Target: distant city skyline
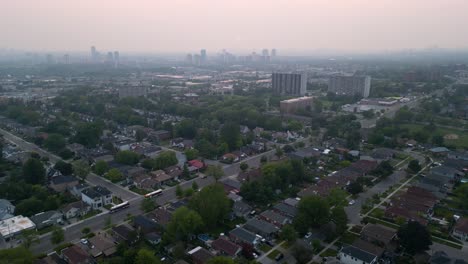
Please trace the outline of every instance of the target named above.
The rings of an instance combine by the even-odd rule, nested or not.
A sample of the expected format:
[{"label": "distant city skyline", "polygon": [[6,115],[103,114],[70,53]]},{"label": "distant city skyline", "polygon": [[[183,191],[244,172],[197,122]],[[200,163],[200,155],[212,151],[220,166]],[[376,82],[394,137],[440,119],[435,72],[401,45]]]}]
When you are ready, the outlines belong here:
[{"label": "distant city skyline", "polygon": [[225,49],[235,52],[255,51],[261,54],[264,48],[276,48],[280,54],[317,51],[369,52],[436,47],[451,49],[468,49],[468,33],[463,25],[468,25],[468,17],[465,13],[468,8],[468,1],[458,0],[437,1],[417,0],[408,1],[398,0],[359,0],[341,1],[337,0],[251,1],[244,0],[230,1],[201,0],[197,1],[182,0],[164,1],[137,0],[133,1],[88,0],[74,1],[48,0],[38,1],[28,0],[3,1],[0,19],[0,48],[12,48],[22,50],[55,51],[86,51],[92,45],[106,51],[137,52],[168,52],[191,53],[205,49],[209,55]]}]

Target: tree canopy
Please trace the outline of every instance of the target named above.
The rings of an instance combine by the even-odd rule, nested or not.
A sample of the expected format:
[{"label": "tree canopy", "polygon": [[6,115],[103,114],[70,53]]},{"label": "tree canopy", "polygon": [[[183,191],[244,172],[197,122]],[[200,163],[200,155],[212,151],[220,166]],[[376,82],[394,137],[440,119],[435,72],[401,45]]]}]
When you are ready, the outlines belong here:
[{"label": "tree canopy", "polygon": [[415,221],[411,221],[399,227],[398,233],[398,237],[400,242],[400,245],[404,247],[406,252],[413,254],[427,250],[428,250],[430,245],[432,245],[431,236],[429,232],[426,227]]},{"label": "tree canopy", "polygon": [[309,196],[303,198],[298,205],[298,214],[294,220],[294,224],[299,233],[303,234],[307,232],[311,228],[316,228],[328,222],[330,214],[330,208],[326,200],[318,196]]},{"label": "tree canopy", "polygon": [[36,184],[41,184],[44,182],[45,178],[45,174],[46,172],[44,167],[41,161],[37,159],[33,158],[29,158],[24,164],[22,169],[23,171],[23,176],[25,180],[27,183]]},{"label": "tree canopy", "polygon": [[181,207],[176,210],[172,216],[171,220],[167,226],[166,231],[164,234],[164,238],[168,241],[172,242],[179,241],[187,241],[193,236],[197,234],[203,227],[203,221],[201,216],[197,212],[186,207]]},{"label": "tree canopy", "polygon": [[190,207],[197,212],[202,218],[207,228],[210,229],[214,228],[224,220],[229,212],[231,207],[231,201],[228,199],[222,186],[218,184],[213,184],[215,185],[210,185],[204,188],[193,197],[190,202]]}]

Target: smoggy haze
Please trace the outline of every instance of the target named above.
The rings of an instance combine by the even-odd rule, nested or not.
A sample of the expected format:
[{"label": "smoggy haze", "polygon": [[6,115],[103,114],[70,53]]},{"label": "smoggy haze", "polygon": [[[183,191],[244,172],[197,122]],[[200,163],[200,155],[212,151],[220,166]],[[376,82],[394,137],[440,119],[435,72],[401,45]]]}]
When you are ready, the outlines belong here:
[{"label": "smoggy haze", "polygon": [[105,49],[112,49],[126,51],[191,51],[200,49],[217,50],[224,48],[236,50],[248,50],[274,47],[280,50],[301,50],[330,49],[364,51],[389,49],[424,48],[437,45],[446,48],[468,48],[468,0],[323,0],[238,0],[234,1],[204,0],[126,0],[16,0],[12,1],[1,0],[0,9],[0,47],[6,48],[56,50],[86,50],[92,45]]}]

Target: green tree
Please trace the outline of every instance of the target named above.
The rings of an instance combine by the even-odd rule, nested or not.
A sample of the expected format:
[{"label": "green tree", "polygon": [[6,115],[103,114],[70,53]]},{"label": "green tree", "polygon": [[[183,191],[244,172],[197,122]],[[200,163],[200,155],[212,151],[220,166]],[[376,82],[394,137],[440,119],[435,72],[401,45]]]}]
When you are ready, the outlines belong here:
[{"label": "green tree", "polygon": [[102,126],[95,122],[93,123],[83,123],[78,125],[76,129],[76,134],[74,138],[74,141],[88,147],[94,147],[99,143],[101,134],[102,134]]},{"label": "green tree", "polygon": [[23,246],[28,249],[30,248],[32,244],[39,243],[38,234],[36,230],[23,230],[21,233],[21,237],[23,241]]},{"label": "green tree", "polygon": [[363,187],[361,183],[358,181],[353,181],[348,185],[347,189],[351,194],[355,195],[363,191]]},{"label": "green tree", "polygon": [[189,188],[185,190],[184,193],[184,197],[190,197],[196,192],[191,188]]},{"label": "green tree", "polygon": [[154,201],[150,198],[146,198],[144,199],[143,199],[140,205],[141,210],[145,212],[149,212],[155,209],[156,207],[156,205]]},{"label": "green tree", "polygon": [[224,172],[223,168],[219,165],[215,166],[216,165],[209,165],[206,170],[205,173],[206,175],[214,178],[216,182],[221,178],[224,176]]},{"label": "green tree", "polygon": [[239,166],[240,166],[241,171],[244,172],[249,168],[248,164],[244,162],[241,162]]},{"label": "green tree", "polygon": [[143,248],[139,250],[136,256],[134,263],[137,264],[146,264],[150,263],[155,264],[161,263],[159,259],[154,255],[153,251],[150,250],[145,248]]},{"label": "green tree", "polygon": [[86,234],[85,235],[90,233],[91,231],[92,230],[88,227],[84,227],[81,231],[82,234]]},{"label": "green tree", "polygon": [[197,149],[186,149],[184,153],[187,159],[187,160],[191,161],[189,160],[193,160],[197,158],[198,158],[199,152]]},{"label": "green tree", "polygon": [[109,180],[114,183],[118,182],[122,180],[123,180],[123,175],[118,169],[114,168],[112,169],[111,169],[105,174],[105,178]]},{"label": "green tree", "polygon": [[101,176],[105,174],[109,169],[109,166],[106,161],[100,160],[96,162],[93,168],[93,170],[97,175]]},{"label": "green tree", "polygon": [[83,160],[78,160],[72,163],[72,165],[74,174],[78,177],[84,181],[90,172],[90,168],[88,163]]},{"label": "green tree", "polygon": [[165,151],[161,153],[156,157],[155,162],[156,169],[164,169],[170,166],[176,165],[178,162],[178,160],[174,151]]},{"label": "green tree", "polygon": [[238,124],[232,123],[225,123],[222,127],[220,133],[220,138],[222,142],[225,142],[228,146],[230,151],[236,150],[237,149],[241,146],[242,142],[240,132],[240,128]]},{"label": "green tree", "polygon": [[408,165],[408,168],[411,172],[416,173],[420,171],[421,169],[421,164],[420,166],[419,161],[415,159],[416,160],[411,160]]},{"label": "green tree", "polygon": [[207,264],[235,264],[234,260],[230,258],[222,256],[220,256],[212,258],[207,261]]},{"label": "green tree", "polygon": [[292,243],[296,241],[298,237],[298,235],[296,231],[292,225],[285,225],[281,230],[279,237],[282,240],[284,240],[291,244]]},{"label": "green tree", "polygon": [[455,198],[456,196],[455,200],[457,201],[459,208],[464,209],[468,209],[468,183],[464,183],[460,185],[454,190]]},{"label": "green tree", "polygon": [[282,157],[284,154],[283,150],[281,148],[277,147],[275,153],[275,155],[278,159]]},{"label": "green tree", "polygon": [[124,150],[118,152],[115,157],[116,162],[121,163],[119,164],[133,165],[137,164],[139,161],[140,156],[136,153],[128,150]]},{"label": "green tree", "polygon": [[372,174],[376,176],[378,176],[382,178],[385,178],[392,174],[394,172],[394,168],[393,167],[390,163],[389,161],[382,161],[377,167],[376,169],[372,171]]},{"label": "green tree", "polygon": [[53,151],[58,151],[66,147],[66,140],[62,135],[58,134],[49,134],[47,138],[44,142],[44,145],[48,150]]},{"label": "green tree", "polygon": [[204,188],[193,197],[190,202],[190,207],[197,212],[202,218],[207,228],[214,228],[225,219],[230,210],[231,206],[231,201],[227,197],[224,190],[222,186],[218,184],[213,184],[215,185],[210,185]]},{"label": "green tree", "polygon": [[190,176],[190,172],[188,168],[187,164],[184,164],[182,172],[182,175],[181,176],[186,179],[188,179]]},{"label": "green tree", "polygon": [[66,175],[71,175],[73,172],[73,168],[72,164],[65,162],[61,160],[58,160],[54,166],[54,169],[58,170],[61,174]]},{"label": "green tree", "polygon": [[439,146],[443,146],[444,144],[444,137],[441,135],[434,135],[431,140],[433,145]]},{"label": "green tree", "polygon": [[331,219],[336,225],[336,231],[337,235],[341,235],[342,234],[346,231],[348,219],[345,210],[340,206],[336,206],[338,207],[334,207],[331,211]]},{"label": "green tree", "polygon": [[348,195],[345,191],[339,188],[333,188],[329,193],[329,194],[326,198],[329,205],[332,206],[342,206],[346,204],[346,199]]},{"label": "green tree", "polygon": [[296,217],[294,221],[294,225],[299,233],[303,234],[307,232],[311,228],[317,228],[324,224],[328,222],[330,214],[330,208],[328,204],[325,200],[318,196],[310,196],[304,198],[299,202],[298,207],[298,212]]},{"label": "green tree", "polygon": [[20,264],[33,263],[34,259],[32,253],[26,248],[22,246],[18,246],[10,249],[6,249],[0,250],[0,263],[5,264]]},{"label": "green tree", "polygon": [[432,245],[431,236],[429,232],[426,227],[415,221],[411,221],[399,227],[398,236],[400,245],[404,247],[406,252],[413,254],[421,252],[428,250],[430,245]]},{"label": "green tree", "polygon": [[188,241],[191,237],[195,235],[202,229],[203,225],[203,221],[200,215],[195,211],[191,210],[186,207],[179,207],[174,213],[170,221],[167,226],[166,231],[164,234],[164,239],[171,242],[180,241]]},{"label": "green tree", "polygon": [[320,240],[316,239],[312,240],[312,246],[313,250],[315,253],[319,253],[321,248],[322,248]]},{"label": "green tree", "polygon": [[180,185],[177,185],[176,188],[176,195],[178,198],[182,198],[183,196],[183,191]]},{"label": "green tree", "polygon": [[191,139],[195,137],[197,132],[197,129],[195,123],[193,119],[185,119],[183,120],[177,124],[176,128],[176,132],[178,136]]},{"label": "green tree", "polygon": [[307,247],[304,245],[300,243],[297,243],[292,247],[291,252],[292,254],[296,260],[298,264],[304,264],[308,263],[311,259],[313,255],[311,248]]},{"label": "green tree", "polygon": [[196,181],[193,181],[192,184],[192,188],[194,191],[198,191],[199,187]]},{"label": "green tree", "polygon": [[54,228],[51,234],[51,242],[54,244],[58,244],[65,240],[63,239],[65,238],[63,229],[59,227],[54,227]]},{"label": "green tree", "polygon": [[136,138],[137,142],[140,142],[147,137],[147,134],[145,133],[146,132],[140,129],[138,129],[137,131],[136,129],[135,136],[135,140]]},{"label": "green tree", "polygon": [[41,184],[44,182],[45,178],[45,169],[41,161],[37,159],[33,158],[29,158],[24,164],[22,168],[23,176],[26,182],[32,184]]}]

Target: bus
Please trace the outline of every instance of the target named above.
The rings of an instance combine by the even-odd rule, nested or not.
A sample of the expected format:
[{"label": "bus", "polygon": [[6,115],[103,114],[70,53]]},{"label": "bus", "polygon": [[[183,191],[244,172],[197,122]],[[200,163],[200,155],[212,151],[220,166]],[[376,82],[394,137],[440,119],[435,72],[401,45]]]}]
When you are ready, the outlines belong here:
[{"label": "bus", "polygon": [[121,203],[110,208],[110,209],[109,213],[113,213],[123,209],[129,207],[130,203],[128,201],[124,201],[126,202]]},{"label": "bus", "polygon": [[160,195],[162,194],[162,190],[160,189],[157,190],[146,194],[145,193],[145,198],[149,198]]}]

